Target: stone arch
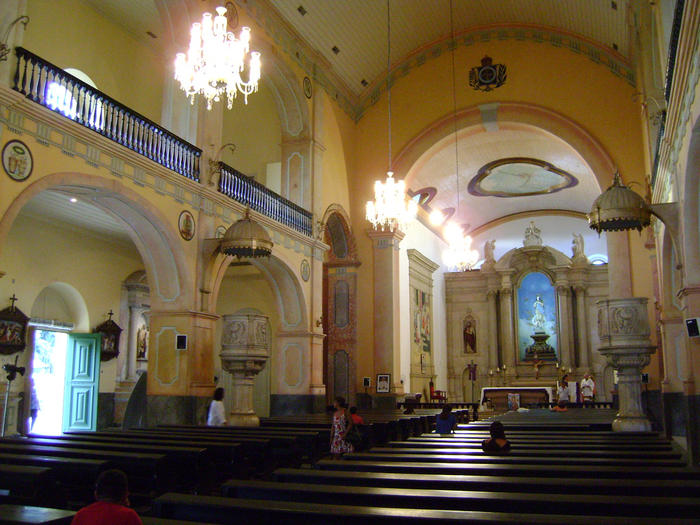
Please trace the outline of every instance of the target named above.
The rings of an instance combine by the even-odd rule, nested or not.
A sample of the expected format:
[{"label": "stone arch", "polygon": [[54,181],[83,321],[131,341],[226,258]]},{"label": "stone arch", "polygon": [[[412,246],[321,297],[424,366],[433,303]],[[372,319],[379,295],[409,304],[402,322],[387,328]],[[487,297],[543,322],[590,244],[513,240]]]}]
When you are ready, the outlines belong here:
[{"label": "stone arch", "polygon": [[123,225],[137,248],[143,261],[151,288],[152,305],[184,307],[191,304],[193,279],[180,246],[180,238],[159,209],[145,198],[118,181],[98,176],[72,172],[60,172],[47,175],[26,187],[13,201],[0,219],[0,246],[2,246],[20,210],[32,198],[44,190],[69,190],[109,214]]},{"label": "stone arch", "polygon": [[34,300],[30,311],[32,318],[39,317],[53,321],[62,319],[48,319],[46,312],[39,312],[37,302],[39,299],[47,293],[52,293],[58,296],[65,304],[66,311],[73,325],[73,330],[80,332],[86,332],[90,330],[90,322],[88,308],[82,295],[75,287],[68,283],[56,281],[46,286],[42,289]]},{"label": "stone arch", "polygon": [[[346,263],[349,261],[357,261],[357,248],[355,238],[350,227],[350,217],[342,206],[338,204],[331,204],[325,211],[322,219],[324,242],[333,248],[327,251],[328,263],[338,262],[342,260]],[[338,220],[337,226],[342,228],[342,233],[347,249],[347,254],[343,257],[337,257],[334,249],[334,236],[336,233],[334,228],[329,227],[329,221]]]},{"label": "stone arch", "polygon": [[[303,290],[296,275],[289,265],[278,254],[259,259],[252,259],[248,261],[262,273],[269,285],[276,299],[282,330],[298,330],[305,329],[308,325],[308,310]],[[218,248],[212,255],[211,268],[211,297],[210,304],[213,309],[216,305],[222,281],[227,268],[236,258],[219,253]]]},{"label": "stone arch", "polygon": [[596,177],[601,188],[607,188],[611,182],[615,167],[612,157],[605,149],[590,133],[577,123],[565,116],[546,107],[533,104],[517,102],[501,102],[482,106],[471,106],[450,114],[430,124],[421,132],[410,140],[396,156],[393,165],[397,178],[405,178],[411,169],[434,144],[454,133],[456,123],[458,130],[470,129],[472,133],[483,133],[487,132],[482,111],[495,111],[495,126],[509,123],[527,125],[546,131],[567,143],[582,156]]}]

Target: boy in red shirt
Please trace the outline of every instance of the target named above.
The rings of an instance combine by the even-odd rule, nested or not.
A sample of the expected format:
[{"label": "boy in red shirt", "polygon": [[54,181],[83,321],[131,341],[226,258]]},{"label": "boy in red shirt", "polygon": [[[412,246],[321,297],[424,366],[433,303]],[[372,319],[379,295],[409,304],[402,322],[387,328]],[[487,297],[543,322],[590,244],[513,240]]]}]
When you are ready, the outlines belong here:
[{"label": "boy in red shirt", "polygon": [[128,508],[129,503],[128,494],[128,484],[126,476],[122,471],[114,469],[102,472],[97,479],[95,489],[96,502],[79,510],[72,520],[71,525],[143,525],[137,513],[132,509]]}]

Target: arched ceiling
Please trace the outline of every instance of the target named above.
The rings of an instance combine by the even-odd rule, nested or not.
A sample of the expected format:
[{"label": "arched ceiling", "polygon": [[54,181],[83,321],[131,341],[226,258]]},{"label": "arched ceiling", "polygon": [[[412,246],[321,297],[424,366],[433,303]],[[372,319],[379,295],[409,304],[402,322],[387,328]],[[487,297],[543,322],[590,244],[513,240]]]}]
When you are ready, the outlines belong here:
[{"label": "arched ceiling", "polygon": [[[423,154],[408,172],[406,178],[407,187],[415,193],[424,188],[434,187],[437,191],[434,198],[427,205],[433,210],[438,209],[457,208],[457,190],[459,186],[459,212],[453,216],[453,221],[464,225],[467,233],[501,217],[536,210],[562,210],[587,213],[596,197],[602,192],[593,172],[578,152],[561,139],[547,132],[529,125],[517,123],[500,123],[497,130],[487,131],[481,126],[474,126],[461,130],[458,135],[458,158],[455,149],[455,138],[453,134],[437,142]],[[516,164],[507,175],[494,171],[490,179],[481,181],[482,187],[495,188],[508,196],[476,195],[468,190],[471,181],[475,179],[483,166],[494,161],[520,157],[543,161],[571,175],[575,183],[557,191],[547,192],[548,185],[561,179],[545,170],[526,170]],[[522,192],[529,189],[546,190],[536,195],[522,196]],[[459,162],[459,182],[455,172],[457,157]]]},{"label": "arched ceiling", "polygon": [[[327,61],[335,74],[355,96],[362,97],[386,74],[387,60],[387,1],[381,0],[246,0],[248,5],[273,8],[293,30]],[[626,2],[619,0],[453,0],[454,33],[459,34],[467,30],[495,25],[504,26],[536,26],[578,36],[604,49],[618,53],[627,60],[630,56],[630,41]],[[425,47],[450,35],[450,0],[391,0],[391,63],[396,64]]]}]

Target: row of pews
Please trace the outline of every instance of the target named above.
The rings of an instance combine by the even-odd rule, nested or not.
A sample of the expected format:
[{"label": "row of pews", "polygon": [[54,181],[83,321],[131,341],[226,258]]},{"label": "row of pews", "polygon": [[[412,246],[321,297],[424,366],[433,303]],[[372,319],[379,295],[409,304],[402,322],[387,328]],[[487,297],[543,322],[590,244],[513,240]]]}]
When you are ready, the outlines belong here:
[{"label": "row of pews", "polygon": [[[222,482],[233,479],[269,478],[272,471],[279,468],[296,468],[303,464],[313,464],[328,453],[331,425],[327,415],[306,417],[298,427],[288,425],[289,418],[265,420],[260,428],[226,427],[165,426],[125,431],[71,432],[58,436],[7,437],[0,440],[0,523],[49,523],[54,521],[43,521],[48,510],[39,507],[75,510],[93,501],[94,483],[100,472],[117,467],[125,472],[129,480],[132,506],[141,513],[149,513],[154,498],[167,492],[187,494],[219,494]],[[434,420],[436,410],[428,410],[410,417],[403,417],[398,411],[394,414],[375,414],[363,429],[367,445],[380,444],[429,431]]]},{"label": "row of pews", "polygon": [[[231,480],[223,483],[221,496],[203,496],[169,493],[155,499],[154,512],[157,516],[224,523],[231,516],[260,523],[328,523],[330,519],[344,523],[436,523],[451,522],[509,524],[642,524],[667,525],[700,523],[700,471],[688,467],[682,450],[656,433],[621,434],[610,432],[611,410],[574,410],[564,413],[534,410],[524,414],[513,414],[502,418],[514,450],[507,456],[484,456],[480,442],[488,436],[488,421],[461,425],[456,433],[446,438],[427,433],[374,446],[370,450],[346,455],[342,460],[321,459],[311,468],[279,468],[266,480]],[[273,424],[303,429],[305,421],[291,419]]]},{"label": "row of pews", "polygon": [[[142,500],[136,505],[145,523],[229,523],[241,520],[262,523],[386,523],[398,521],[426,523],[451,522],[509,524],[597,524],[638,523],[679,525],[700,522],[700,471],[688,467],[682,450],[656,433],[620,434],[609,431],[613,413],[608,410],[571,410],[560,414],[541,409],[501,416],[513,451],[507,456],[485,456],[481,450],[481,441],[488,436],[489,420],[461,424],[455,434],[444,437],[431,433],[438,409],[418,409],[411,416],[398,411],[362,413],[367,449],[347,455],[341,460],[326,459],[332,423],[328,414],[263,419],[259,428],[171,426],[116,432],[80,433],[48,438],[36,436],[6,440],[8,445],[29,444],[34,447],[54,447],[89,455],[109,452],[162,455],[164,463],[157,470],[148,461],[128,472],[130,483]],[[28,471],[17,470],[24,465],[0,463],[0,468],[16,479],[14,497],[25,496],[25,505],[37,505],[31,494],[40,479],[49,496],[64,485],[49,466],[27,465]],[[0,505],[0,523],[70,523],[66,521],[2,521],[14,511],[48,512],[52,510],[21,506],[8,495],[0,500],[15,506]],[[113,456],[82,458],[124,468],[130,466]],[[72,494],[63,508],[76,509]],[[91,488],[95,478],[89,473],[84,479]],[[0,492],[7,478],[0,469]],[[467,422],[467,409],[457,415]],[[60,460],[78,459],[57,454]]]}]

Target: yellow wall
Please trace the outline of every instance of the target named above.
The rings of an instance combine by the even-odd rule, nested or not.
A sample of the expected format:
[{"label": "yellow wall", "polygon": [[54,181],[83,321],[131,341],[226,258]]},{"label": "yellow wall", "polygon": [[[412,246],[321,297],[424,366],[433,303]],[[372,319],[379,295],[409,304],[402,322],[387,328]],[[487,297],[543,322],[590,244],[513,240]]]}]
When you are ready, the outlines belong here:
[{"label": "yellow wall", "polygon": [[258,92],[251,95],[246,106],[241,95],[234,101],[232,110],[225,109],[225,104],[221,104],[224,108],[222,143],[233,142],[236,146],[235,153],[231,154],[229,149],[224,150],[221,158],[226,163],[245,174],[250,176],[254,175],[258,182],[265,184],[266,164],[280,161],[280,121],[277,111],[277,105],[270,90],[262,79]]},{"label": "yellow wall", "polygon": [[[458,48],[456,54],[457,109],[497,102],[519,102],[541,106],[559,113],[580,125],[600,143],[618,167],[625,181],[644,181],[643,140],[639,105],[633,99],[636,90],[622,79],[615,76],[605,67],[565,49],[531,42],[492,41]],[[367,111],[357,125],[354,168],[349,179],[353,227],[357,234],[360,260],[368,262],[359,268],[359,348],[373,348],[372,320],[372,247],[364,231],[368,226],[364,219],[363,206],[372,196],[373,181],[384,176],[387,166],[387,98],[384,92],[379,101]],[[445,53],[441,57],[431,60],[396,81],[392,87],[392,149],[395,157],[407,143],[440,119],[453,113],[450,53]],[[485,54],[508,67],[506,84],[490,92],[476,91],[469,87],[469,68],[478,64]],[[648,254],[633,241],[633,264],[644,259],[638,278],[633,275],[634,295],[649,295]],[[366,354],[360,364],[357,377],[372,374],[372,355]],[[611,174],[600,174],[603,181],[608,181]]]},{"label": "yellow wall", "polygon": [[324,147],[322,169],[323,173],[322,186],[322,195],[323,209],[331,204],[340,204],[346,212],[350,213],[350,204],[348,184],[348,174],[352,169],[351,161],[354,142],[354,124],[351,119],[330,100],[326,93],[319,89],[314,94],[322,97],[323,117],[323,134],[320,140]]},{"label": "yellow wall", "polygon": [[[77,331],[92,331],[94,327],[107,319],[106,313],[111,309],[115,314],[115,319],[119,318],[121,286],[125,278],[133,272],[143,268],[143,262],[133,244],[106,242],[95,235],[82,229],[76,229],[66,224],[41,220],[21,215],[14,223],[0,256],[0,267],[8,273],[0,281],[0,297],[9,297],[14,293],[19,299],[17,305],[25,314],[29,315],[37,297],[46,286],[56,282],[65,283],[75,288],[85,302],[88,314],[87,326],[77,326]],[[100,392],[113,392],[117,372],[116,367],[117,359],[101,363]],[[20,360],[26,361],[30,352],[20,353]],[[72,319],[77,324],[80,320]]]},{"label": "yellow wall", "polygon": [[114,22],[109,20],[86,3],[79,0],[28,0],[27,13],[31,20],[27,26],[22,47],[61,68],[74,68],[83,71],[94,81],[98,89],[112,98],[158,123],[161,117],[162,89],[166,67],[170,67],[170,61],[157,54],[155,41],[153,46],[147,46]]}]

